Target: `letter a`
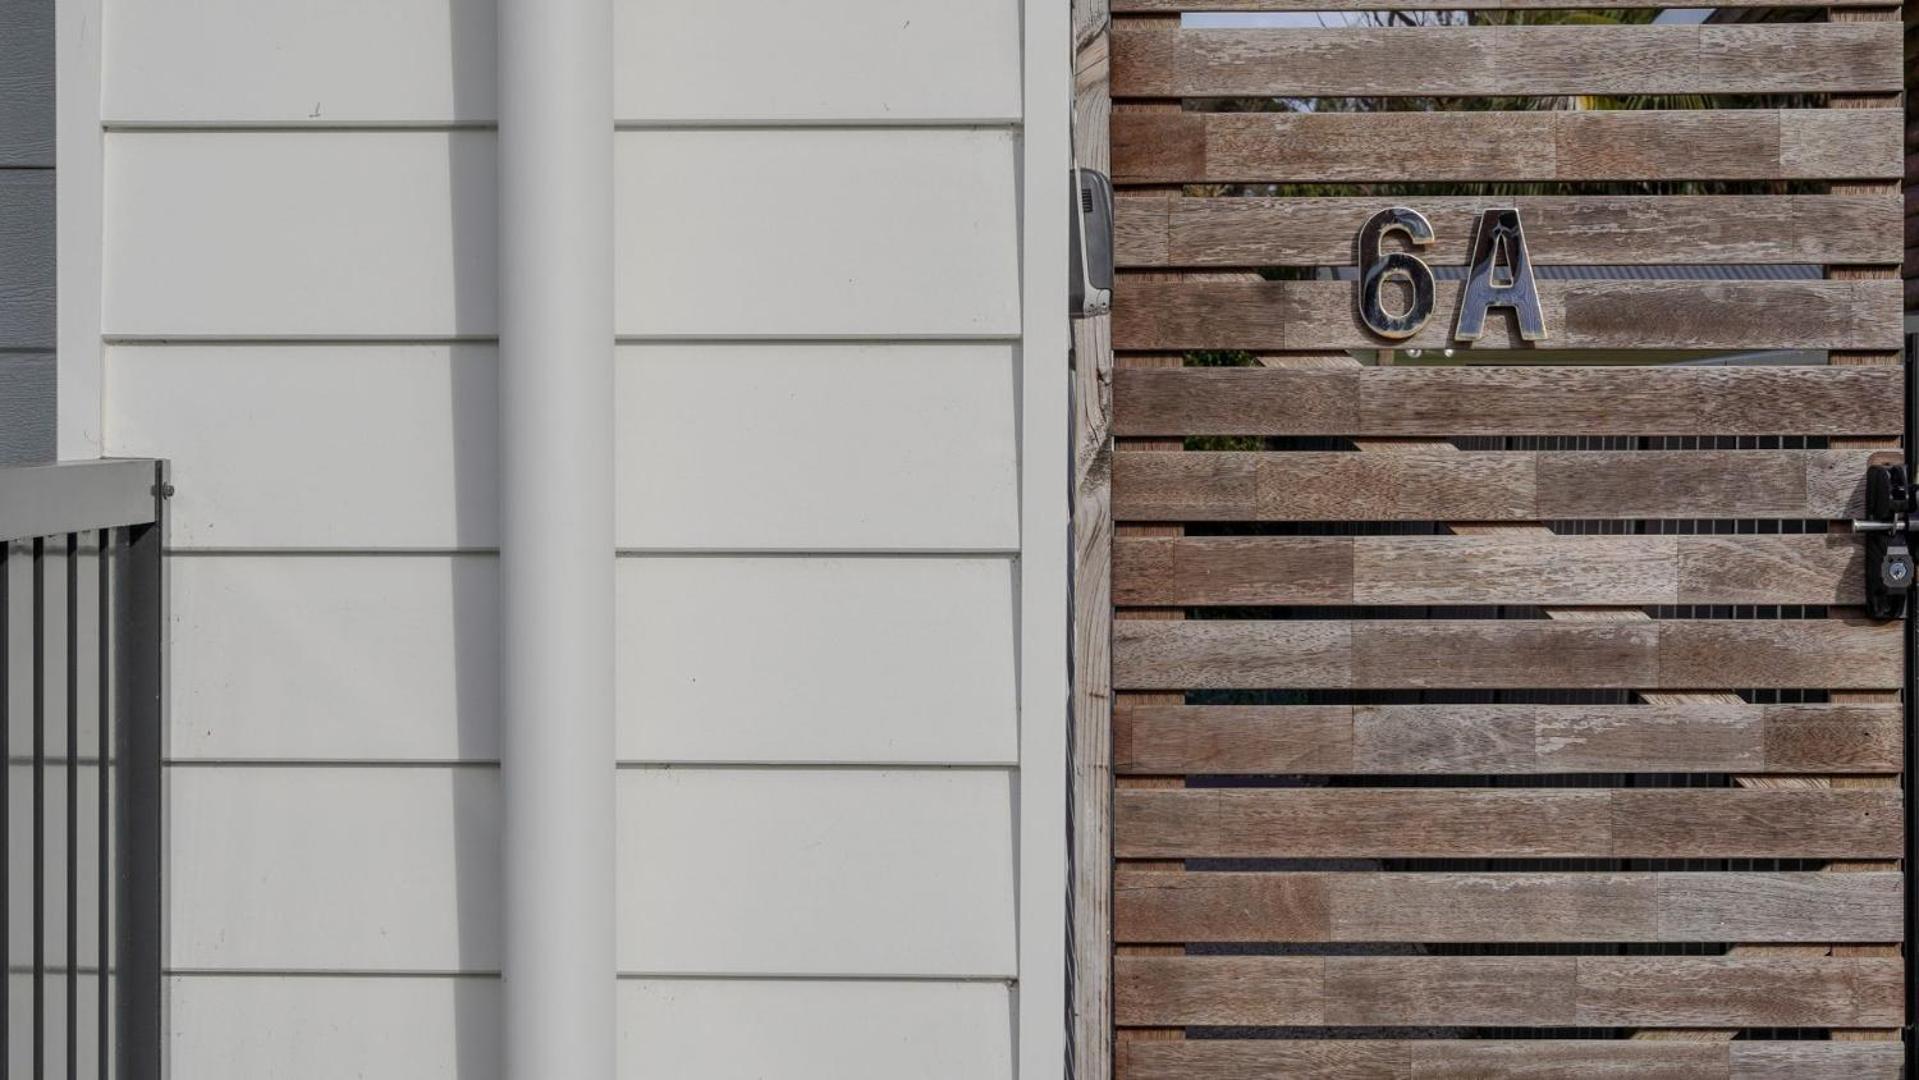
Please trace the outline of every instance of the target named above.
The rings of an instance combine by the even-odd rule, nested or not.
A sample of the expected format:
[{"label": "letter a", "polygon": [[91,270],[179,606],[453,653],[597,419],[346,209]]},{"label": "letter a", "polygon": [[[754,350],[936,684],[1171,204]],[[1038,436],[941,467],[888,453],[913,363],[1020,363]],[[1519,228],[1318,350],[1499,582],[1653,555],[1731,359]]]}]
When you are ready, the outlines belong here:
[{"label": "letter a", "polygon": [[1548,336],[1517,208],[1496,208],[1484,210],[1476,231],[1469,276],[1463,292],[1454,335],[1457,340],[1472,342],[1481,336],[1488,311],[1496,306],[1515,309],[1521,338],[1526,341],[1540,341]]}]

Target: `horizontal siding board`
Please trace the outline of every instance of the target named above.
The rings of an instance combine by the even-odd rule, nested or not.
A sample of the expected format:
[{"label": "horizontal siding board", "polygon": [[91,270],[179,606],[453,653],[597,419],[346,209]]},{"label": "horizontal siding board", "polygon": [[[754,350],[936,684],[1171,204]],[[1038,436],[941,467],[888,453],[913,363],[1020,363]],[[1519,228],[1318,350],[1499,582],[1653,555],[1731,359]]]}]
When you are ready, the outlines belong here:
[{"label": "horizontal siding board", "polygon": [[1355,285],[1334,281],[1167,282],[1123,276],[1116,282],[1113,337],[1120,351],[1204,349],[1312,351],[1381,348],[1462,348],[1470,352],[1539,348],[1632,350],[1899,349],[1902,287],[1894,281],[1541,280],[1537,286],[1547,336],[1535,346],[1522,341],[1503,312],[1487,321],[1484,336],[1470,345],[1454,340],[1459,289],[1441,286],[1426,328],[1402,342],[1388,342],[1361,326],[1354,311]]},{"label": "horizontal siding board", "polygon": [[619,782],[619,968],[625,974],[826,975],[1011,978],[1016,973],[1013,777],[1005,770],[723,770],[625,770]]},{"label": "horizontal siding board", "polygon": [[800,5],[771,0],[726,5],[620,0],[615,6],[615,106],[618,119],[644,122],[839,121],[911,122],[915,120],[1013,121],[1021,115],[1020,7],[1016,0],[981,0],[960,5],[938,0],[830,0]]},{"label": "horizontal siding board", "polygon": [[1864,548],[1861,539],[1836,533],[1708,536],[1447,536],[1118,538],[1112,547],[1114,601],[1121,606],[1308,605],[1479,605],[1862,604],[1864,600]]},{"label": "horizontal siding board", "polygon": [[495,137],[491,132],[335,131],[327,132],[109,133],[106,146],[104,323],[109,336],[320,337],[400,337],[490,336],[497,331]]},{"label": "horizontal siding board", "polygon": [[170,501],[170,543],[180,549],[244,548],[360,549],[490,547],[498,544],[497,350],[489,345],[220,345],[110,346],[107,351],[106,453],[170,458],[177,495]]},{"label": "horizontal siding board", "polygon": [[1015,357],[1011,345],[673,345],[629,346],[620,350],[616,381],[617,531],[624,546],[675,549],[1016,549],[1019,545]]},{"label": "horizontal siding board", "polygon": [[1213,368],[1129,369],[1114,372],[1114,433],[1123,436],[1174,435],[1495,436],[1528,435],[1841,435],[1896,434],[1902,426],[1903,374],[1898,367],[1842,366],[1718,367],[1388,367],[1319,368]]},{"label": "horizontal siding board", "polygon": [[1635,1080],[1896,1080],[1902,1075],[1904,1045],[1896,1041],[1752,1041],[1704,1042],[1681,1040],[1578,1039],[1462,1040],[1244,1040],[1206,1039],[1169,1041],[1127,1040],[1117,1045],[1117,1080],[1265,1080],[1282,1076],[1294,1080],[1538,1080],[1558,1076],[1631,1078]]},{"label": "horizontal siding board", "polygon": [[[51,349],[55,342],[55,175],[48,170],[0,170],[0,350]],[[0,24],[8,17],[0,14]]]},{"label": "horizontal siding board", "polygon": [[1206,706],[1126,704],[1115,715],[1115,769],[1122,774],[1486,774],[1629,772],[1897,774],[1902,766],[1902,714],[1897,706],[1876,704],[1520,705]]},{"label": "horizontal siding board", "polygon": [[622,760],[656,762],[1015,763],[1018,759],[1014,564],[1003,558],[757,558],[668,556],[621,559],[617,569],[617,748]]},{"label": "horizontal siding board", "polygon": [[775,131],[634,131],[615,137],[617,329],[621,335],[659,337],[1010,336],[1020,333],[1015,138],[1010,132],[953,130]]},{"label": "horizontal siding board", "polygon": [[1902,876],[1896,873],[1266,873],[1130,871],[1122,866],[1114,882],[1114,940],[1131,943],[1241,942],[1331,943],[1350,942],[1740,942],[1897,941],[1903,938]]},{"label": "horizontal siding board", "polygon": [[795,1080],[893,1080],[909,1076],[926,1080],[1012,1080],[1013,1041],[1011,991],[1003,984],[923,981],[673,980],[622,980],[618,992],[621,1038],[618,1075],[625,1080],[649,1080],[661,1076],[712,1078],[780,1077]]},{"label": "horizontal siding board", "polygon": [[102,30],[102,117],[110,124],[218,125],[227,124],[475,123],[496,119],[496,23],[493,5],[443,0],[332,0],[322,5],[293,0],[207,0],[186,5],[135,2],[111,2]]},{"label": "horizontal siding board", "polygon": [[502,992],[497,978],[188,975],[170,978],[166,984],[169,1058],[175,1075],[231,1080],[244,1077],[273,1077],[277,1080],[333,1080],[347,1076],[369,1080],[500,1080],[504,1077],[501,1040]]},{"label": "horizontal siding board", "polygon": [[57,363],[53,352],[28,352],[0,356],[0,464],[52,461],[57,457],[56,431]]},{"label": "horizontal siding board", "polygon": [[171,560],[170,758],[183,761],[497,761],[499,756],[499,600],[497,561],[493,556],[251,556],[184,556]]},{"label": "horizontal siding board", "polygon": [[[620,121],[821,121],[1006,120],[1019,117],[1019,7],[1010,0],[959,7],[921,0],[906,4],[847,0],[806,8],[767,2],[726,7],[619,0],[614,4],[615,112]],[[114,6],[104,28],[104,119],[119,125],[490,123],[496,119],[496,17],[492,5],[428,0],[360,0],[318,6],[292,0],[220,0],[179,12],[140,2]]]},{"label": "horizontal siding board", "polygon": [[1586,622],[1484,619],[1480,620],[1276,621],[1249,620],[1121,621],[1113,629],[1114,687],[1137,690],[1300,688],[1415,689],[1533,688],[1677,689],[1775,687],[1894,689],[1902,684],[1902,633],[1898,622],[1835,619],[1762,621],[1692,620]]},{"label": "horizontal siding board", "polygon": [[1116,456],[1113,468],[1113,515],[1120,521],[1531,521],[1544,519],[1851,518],[1862,514],[1864,477],[1874,459],[1872,451],[1534,451],[1441,453],[1412,449],[1372,455],[1347,452],[1138,451]]},{"label": "horizontal siding board", "polygon": [[56,56],[54,0],[16,0],[0,6],[0,169],[25,167],[50,168],[55,162],[55,84]]},{"label": "horizontal siding board", "polygon": [[[1012,350],[1004,345],[694,345],[622,347],[616,361],[617,542],[628,549],[1012,550],[1018,539]],[[108,346],[107,453],[171,458],[178,492],[171,506],[172,543],[178,548],[482,548],[497,545],[497,349],[489,344],[201,343]]]},{"label": "horizontal siding board", "polygon": [[1318,113],[1115,113],[1112,122],[1113,179],[1119,184],[1333,182],[1890,179],[1903,176],[1903,121],[1898,110],[1748,110]]},{"label": "horizontal siding board", "polygon": [[1898,91],[1903,85],[1901,29],[1892,23],[1555,26],[1422,26],[1255,29],[1185,28],[1122,19],[1113,29],[1113,98],[1256,97],[1498,96],[1612,94],[1740,94]]},{"label": "horizontal siding board", "polygon": [[[1900,261],[1901,200],[1885,195],[1762,196],[1418,196],[1405,199],[1431,221],[1435,239],[1418,253],[1430,265],[1465,264],[1479,215],[1490,207],[1517,207],[1522,215],[1529,252],[1535,265],[1888,264]],[[1383,206],[1379,198],[1178,197],[1123,193],[1116,201],[1116,259],[1121,267],[1350,266],[1354,241],[1365,222]]]},{"label": "horizontal siding board", "polygon": [[174,766],[168,780],[169,967],[174,971],[341,971],[407,973],[497,973],[501,958],[500,777],[495,769]]},{"label": "horizontal siding board", "polygon": [[1901,793],[1877,789],[1568,789],[1546,790],[1405,789],[1121,790],[1115,794],[1113,831],[1115,856],[1122,859],[1227,858],[1897,858],[1901,850]]},{"label": "horizontal siding board", "polygon": [[1902,1023],[1903,962],[1879,958],[1552,957],[1126,957],[1116,959],[1116,1019],[1121,1026],[1229,1025],[1234,1026],[1582,1026],[1727,1027],[1812,1026],[1891,1029]]}]

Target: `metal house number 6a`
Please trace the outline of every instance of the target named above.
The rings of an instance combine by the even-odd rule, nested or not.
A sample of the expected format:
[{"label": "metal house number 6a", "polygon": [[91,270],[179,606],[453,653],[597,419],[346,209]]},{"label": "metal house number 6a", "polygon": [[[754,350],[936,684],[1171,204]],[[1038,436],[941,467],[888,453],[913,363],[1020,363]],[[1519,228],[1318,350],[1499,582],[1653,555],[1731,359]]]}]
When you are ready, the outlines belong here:
[{"label": "metal house number 6a", "polygon": [[[1435,239],[1430,223],[1422,214],[1409,208],[1395,207],[1378,212],[1366,222],[1358,237],[1359,282],[1358,305],[1361,322],[1375,333],[1393,341],[1415,336],[1432,317],[1436,282],[1431,268],[1415,254],[1397,251],[1381,256],[1381,244],[1387,233],[1402,233],[1411,247],[1424,248]],[[1494,208],[1483,211],[1475,233],[1468,276],[1461,299],[1453,337],[1464,342],[1480,338],[1488,312],[1497,306],[1514,309],[1521,340],[1538,341],[1548,336],[1517,208]],[[1410,286],[1411,300],[1403,312],[1388,312],[1383,297],[1385,283],[1396,278]]]}]

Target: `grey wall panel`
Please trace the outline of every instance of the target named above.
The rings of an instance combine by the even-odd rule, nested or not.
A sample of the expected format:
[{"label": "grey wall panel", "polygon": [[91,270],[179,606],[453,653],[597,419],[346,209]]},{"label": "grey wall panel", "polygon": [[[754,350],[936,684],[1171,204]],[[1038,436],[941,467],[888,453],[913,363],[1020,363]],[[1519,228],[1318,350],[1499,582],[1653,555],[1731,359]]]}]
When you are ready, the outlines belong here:
[{"label": "grey wall panel", "polygon": [[0,350],[0,465],[49,460],[54,456],[56,443],[55,394],[55,362],[52,353],[17,353]]},{"label": "grey wall panel", "polygon": [[0,0],[0,167],[50,167],[54,164],[55,0]]},{"label": "grey wall panel", "polygon": [[55,285],[56,281],[55,173],[42,170],[0,170],[0,349],[53,349],[56,335]]}]

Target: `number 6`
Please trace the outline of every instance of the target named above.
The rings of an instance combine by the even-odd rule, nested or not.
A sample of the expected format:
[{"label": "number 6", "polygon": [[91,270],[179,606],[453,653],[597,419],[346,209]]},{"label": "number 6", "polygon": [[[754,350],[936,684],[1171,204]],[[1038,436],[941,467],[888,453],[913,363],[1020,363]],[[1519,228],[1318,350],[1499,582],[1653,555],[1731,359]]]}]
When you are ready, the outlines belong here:
[{"label": "number 6", "polygon": [[[1435,280],[1432,270],[1422,259],[1408,252],[1394,252],[1381,257],[1380,247],[1383,237],[1390,232],[1401,232],[1415,248],[1428,246],[1434,238],[1430,223],[1423,215],[1409,208],[1395,207],[1380,211],[1367,221],[1358,237],[1358,258],[1361,276],[1358,300],[1361,323],[1380,336],[1398,341],[1416,335],[1431,317],[1435,296]],[[1396,275],[1409,282],[1413,298],[1405,313],[1395,314],[1386,311],[1381,293],[1387,280]]]}]

